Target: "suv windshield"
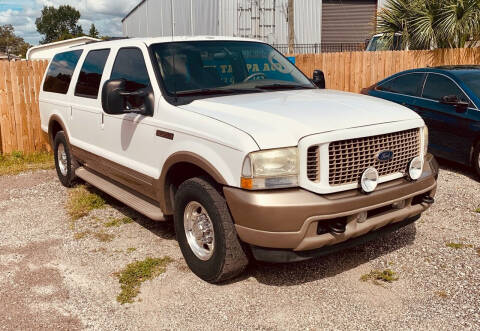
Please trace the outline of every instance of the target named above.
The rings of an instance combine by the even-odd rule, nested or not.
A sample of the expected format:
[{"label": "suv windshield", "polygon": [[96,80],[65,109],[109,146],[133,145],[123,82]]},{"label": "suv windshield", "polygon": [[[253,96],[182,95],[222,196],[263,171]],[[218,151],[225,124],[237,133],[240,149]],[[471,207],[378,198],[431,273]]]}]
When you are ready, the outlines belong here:
[{"label": "suv windshield", "polygon": [[193,42],[178,42],[154,44],[151,47],[166,90],[172,95],[178,96],[209,95],[256,92],[289,89],[315,88],[311,82],[291,63],[272,47],[266,44],[256,42],[230,41],[195,41]]}]

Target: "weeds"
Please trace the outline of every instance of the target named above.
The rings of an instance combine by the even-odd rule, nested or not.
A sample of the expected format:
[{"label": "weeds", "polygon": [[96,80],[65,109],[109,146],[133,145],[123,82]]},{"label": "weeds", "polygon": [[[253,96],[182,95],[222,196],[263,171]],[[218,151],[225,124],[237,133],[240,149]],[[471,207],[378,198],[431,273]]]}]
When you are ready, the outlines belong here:
[{"label": "weeds", "polygon": [[127,251],[128,253],[136,251],[136,248],[134,247],[130,247],[126,249],[128,250]]},{"label": "weeds", "polygon": [[474,245],[461,243],[447,242],[445,245],[448,247],[456,249],[469,248],[473,248],[473,246]]},{"label": "weeds", "polygon": [[117,297],[117,301],[122,304],[129,303],[133,303],[135,297],[139,294],[141,283],[147,280],[150,280],[166,271],[166,266],[173,260],[169,257],[157,258],[151,258],[149,257],[142,261],[137,261],[127,265],[123,270],[115,274],[118,278],[121,285],[121,292]]},{"label": "weeds", "polygon": [[362,275],[360,278],[360,280],[365,282],[371,280],[374,284],[379,285],[380,283],[379,281],[390,283],[399,279],[395,272],[390,269],[386,269],[382,271],[378,270],[374,270],[370,271],[370,273]]},{"label": "weeds", "polygon": [[26,171],[30,170],[45,169],[50,169],[54,168],[54,158],[52,153],[42,152],[38,152],[29,154],[25,154],[17,151],[10,154],[4,155],[0,155],[0,175],[12,175],[20,173]]},{"label": "weeds", "polygon": [[114,218],[112,219],[108,222],[103,225],[106,227],[118,227],[124,224],[132,223],[133,221],[133,219],[129,217],[124,217],[120,218]]},{"label": "weeds", "polygon": [[111,234],[103,232],[94,232],[93,235],[95,238],[102,242],[109,242],[111,241],[116,237],[112,234]]},{"label": "weeds", "polygon": [[78,232],[74,234],[74,238],[75,240],[79,240],[85,238],[89,233],[89,231],[84,231],[82,232]]},{"label": "weeds", "polygon": [[98,195],[87,190],[83,184],[74,188],[69,191],[69,198],[67,204],[67,209],[68,213],[73,220],[75,220],[87,215],[91,211],[95,209],[102,208],[105,204],[105,200]]},{"label": "weeds", "polygon": [[447,295],[446,291],[442,290],[441,291],[437,291],[436,293],[439,297],[443,298],[447,298],[448,297],[448,293]]},{"label": "weeds", "polygon": [[474,212],[479,213],[480,213],[480,207],[477,207],[474,211]]}]

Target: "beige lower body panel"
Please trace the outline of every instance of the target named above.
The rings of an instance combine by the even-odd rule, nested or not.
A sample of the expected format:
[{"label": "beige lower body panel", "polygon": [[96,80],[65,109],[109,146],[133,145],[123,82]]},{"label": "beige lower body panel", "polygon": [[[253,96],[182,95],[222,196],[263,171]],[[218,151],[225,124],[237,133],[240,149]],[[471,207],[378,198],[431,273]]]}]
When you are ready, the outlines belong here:
[{"label": "beige lower body panel", "polygon": [[[234,217],[236,230],[241,240],[252,245],[269,248],[290,249],[297,251],[303,251],[316,249],[340,243],[352,238],[358,237],[387,225],[402,221],[420,214],[429,208],[430,204],[413,199],[427,195],[433,198],[436,192],[436,181],[432,173],[417,182],[404,182],[394,186],[386,187],[382,190],[370,195],[365,195],[358,192],[337,196],[333,199],[301,190],[278,193],[278,198],[286,203],[280,207],[275,204],[278,199],[267,199],[266,193],[240,191],[233,189],[224,189],[227,201]],[[345,232],[340,234],[332,233],[316,234],[319,223],[342,217],[346,222]],[[368,213],[367,219],[361,223],[357,221],[361,213]],[[393,203],[404,202],[403,206],[393,206]],[[293,230],[284,230],[294,226],[298,227]],[[278,209],[283,210],[279,214]]]},{"label": "beige lower body panel", "polygon": [[347,224],[345,233],[339,234],[328,233],[320,235],[316,234],[319,219],[315,217],[307,219],[301,230],[297,232],[269,232],[247,228],[239,225],[235,225],[239,237],[245,242],[256,246],[272,248],[287,249],[291,249],[299,251],[316,249],[340,243],[352,238],[360,236],[390,224],[402,221],[408,218],[418,215],[427,209],[429,205],[423,204],[419,204],[376,216],[371,218],[362,223],[358,223],[355,219],[354,213],[350,218]]}]

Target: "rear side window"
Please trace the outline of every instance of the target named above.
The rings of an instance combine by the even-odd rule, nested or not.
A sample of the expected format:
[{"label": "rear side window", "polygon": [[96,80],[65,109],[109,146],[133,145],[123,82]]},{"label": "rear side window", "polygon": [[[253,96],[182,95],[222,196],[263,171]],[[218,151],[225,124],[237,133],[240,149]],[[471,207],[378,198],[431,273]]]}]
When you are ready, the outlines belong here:
[{"label": "rear side window", "polygon": [[99,90],[101,80],[104,69],[110,50],[108,48],[103,50],[94,50],[90,51],[86,57],[81,69],[75,90],[75,95],[80,97],[97,98]]},{"label": "rear side window", "polygon": [[75,50],[77,51],[72,51],[56,54],[52,60],[47,72],[43,88],[44,91],[57,93],[66,94],[68,90],[74,70],[82,53],[82,50]]},{"label": "rear side window", "polygon": [[377,90],[390,92],[408,95],[415,96],[419,96],[421,92],[421,88],[423,83],[424,73],[412,73],[410,74],[405,74],[390,80],[376,87]]},{"label": "rear side window", "polygon": [[458,86],[449,78],[442,75],[433,74],[429,74],[423,91],[423,97],[428,99],[439,100],[445,96],[456,95],[460,101],[470,102],[466,96]]}]

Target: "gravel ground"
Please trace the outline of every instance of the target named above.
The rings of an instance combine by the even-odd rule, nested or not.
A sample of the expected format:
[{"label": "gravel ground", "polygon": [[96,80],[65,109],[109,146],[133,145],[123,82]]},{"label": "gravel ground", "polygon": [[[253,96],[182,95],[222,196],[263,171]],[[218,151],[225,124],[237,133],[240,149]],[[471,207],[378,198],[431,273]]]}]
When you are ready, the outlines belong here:
[{"label": "gravel ground", "polygon": [[[480,235],[480,214],[474,211],[480,204],[480,185],[467,170],[443,162],[436,202],[418,222],[373,242],[319,259],[300,263],[277,265],[260,264],[252,265],[243,276],[222,285],[211,285],[200,280],[188,270],[174,237],[172,224],[152,222],[129,209],[110,200],[107,207],[93,212],[76,222],[71,222],[64,209],[68,191],[60,185],[53,170],[0,177],[0,329],[122,329],[310,329],[480,329]],[[170,256],[173,260],[165,273],[141,285],[141,292],[134,303],[121,305],[115,300],[121,288],[114,274],[135,260],[143,260],[146,256],[157,257]],[[399,277],[398,281],[377,285],[372,282],[361,282],[360,277],[374,269],[391,268]],[[131,216],[136,222],[109,228],[103,226],[111,217]],[[86,231],[113,234],[113,241],[103,242],[89,233],[80,238]],[[447,247],[447,243],[463,244],[462,248]]]}]

